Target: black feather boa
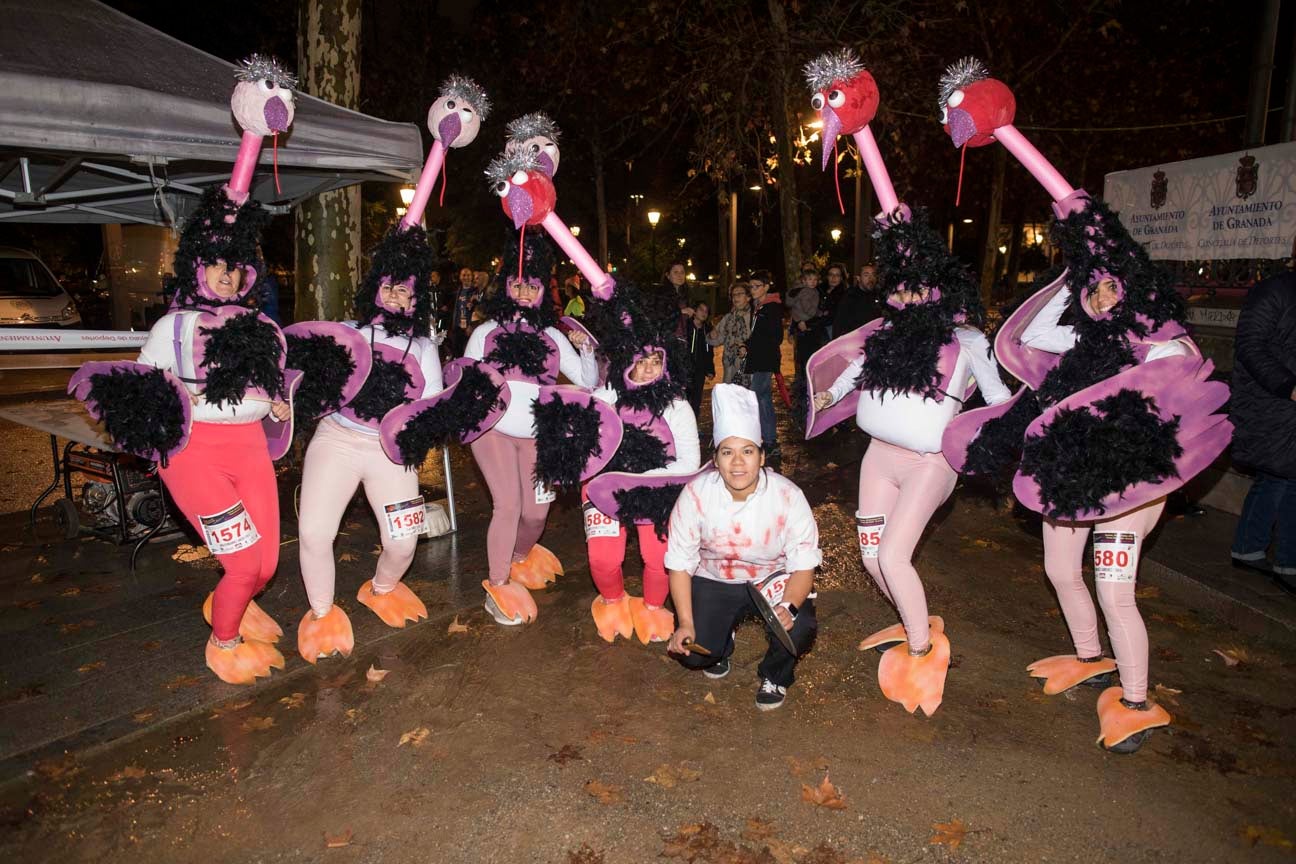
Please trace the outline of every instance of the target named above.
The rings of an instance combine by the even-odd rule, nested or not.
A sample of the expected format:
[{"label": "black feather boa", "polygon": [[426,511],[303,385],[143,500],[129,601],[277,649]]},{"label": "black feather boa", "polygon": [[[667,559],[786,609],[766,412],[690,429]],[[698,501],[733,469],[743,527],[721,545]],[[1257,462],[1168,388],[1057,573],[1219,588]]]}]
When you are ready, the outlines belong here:
[{"label": "black feather boa", "polygon": [[[178,445],[183,436],[184,407],[180,395],[159,369],[138,372],[116,369],[108,373],[92,375],[87,400],[97,404],[107,434],[117,447],[126,452],[141,455],[153,452],[166,453]],[[163,456],[162,463],[165,468],[167,460]]]},{"label": "black feather boa", "polygon": [[1094,403],[1093,408],[1063,409],[1041,435],[1026,438],[1020,470],[1039,484],[1044,514],[1055,519],[1074,519],[1079,512],[1093,508],[1104,498],[1141,482],[1156,482],[1176,474],[1174,461],[1183,451],[1177,440],[1179,418],[1165,422],[1154,411],[1155,400],[1129,388]]},{"label": "black feather boa", "polygon": [[198,328],[206,340],[205,353],[201,368],[206,370],[204,395],[207,402],[217,406],[224,404],[240,405],[249,388],[261,388],[271,399],[282,399],[286,394],[280,362],[283,358],[278,328],[271,322],[250,311],[229,319],[220,326]]},{"label": "black feather boa", "polygon": [[936,398],[940,393],[941,377],[938,366],[939,355],[943,346],[955,338],[953,320],[946,310],[938,303],[911,304],[903,309],[889,309],[884,326],[869,337],[865,344],[865,360],[855,385],[861,389],[897,395],[911,393],[927,398]]},{"label": "black feather boa", "polygon": [[[270,215],[252,199],[240,207],[229,199],[222,186],[213,186],[205,190],[196,209],[187,219],[173,258],[173,274],[163,281],[164,299],[182,308],[213,308],[231,304],[227,301],[208,299],[198,294],[196,262],[201,259],[207,266],[222,260],[232,267],[256,263],[259,271],[264,269],[258,260],[257,247],[262,230]],[[252,285],[243,286],[246,296],[253,299],[258,293]],[[232,216],[233,222],[225,221]]]},{"label": "black feather boa", "polygon": [[492,410],[504,408],[500,390],[486,374],[471,366],[463,368],[462,376],[451,396],[412,417],[394,438],[406,467],[422,466],[430,449],[443,447],[450,441],[477,430]]},{"label": "black feather boa", "polygon": [[538,379],[543,378],[548,368],[548,361],[550,357],[550,347],[544,338],[536,332],[525,329],[514,330],[501,326],[495,333],[494,345],[491,351],[483,358],[483,362],[490,364],[503,373],[512,367],[525,376]]},{"label": "black feather boa", "polygon": [[669,459],[665,443],[658,438],[632,423],[626,423],[623,427],[623,436],[616,453],[605,470],[612,472],[640,473],[665,467]]},{"label": "black feather boa", "polygon": [[558,324],[558,317],[552,305],[548,300],[547,289],[543,292],[538,306],[530,307],[519,305],[509,294],[503,284],[503,276],[498,276],[496,289],[482,300],[479,306],[486,318],[502,325],[521,321],[538,332]]},{"label": "black feather boa", "polygon": [[375,354],[370,373],[359,393],[347,404],[359,419],[370,421],[380,421],[389,411],[408,401],[407,392],[414,382],[403,363],[384,360]]},{"label": "black feather boa", "polygon": [[344,387],[357,367],[349,351],[334,339],[324,335],[299,336],[286,333],[287,351],[286,367],[302,371],[303,377],[294,397],[294,414],[300,424],[334,412],[341,406]]},{"label": "black feather boa", "polygon": [[[374,324],[381,318],[382,325],[390,335],[429,336],[433,300],[430,289],[430,277],[437,263],[435,254],[429,245],[425,230],[417,226],[407,228],[397,225],[390,228],[373,252],[370,267],[354,299],[357,321],[362,325]],[[410,314],[394,313],[378,305],[377,299],[379,287],[386,276],[397,282],[414,277],[414,307]]]},{"label": "black feather boa", "polygon": [[535,481],[551,487],[579,485],[584,467],[592,456],[601,455],[600,428],[600,416],[595,408],[586,405],[566,403],[554,395],[548,402],[538,399],[534,407],[534,430],[537,443],[537,455],[534,476]]},{"label": "black feather boa", "polygon": [[[689,353],[685,348],[683,340],[676,338],[674,329],[679,322],[678,306],[664,321],[650,309],[651,304],[633,283],[619,283],[612,297],[606,302],[593,297],[587,303],[587,313],[583,321],[599,341],[599,350],[607,361],[609,372],[609,384],[618,392],[618,403],[635,410],[645,410],[655,416],[660,416],[672,402],[683,397],[692,373]],[[625,383],[624,374],[648,345],[661,346],[665,352],[665,367],[667,375],[650,385],[631,388]]]},{"label": "black feather boa", "polygon": [[681,483],[657,487],[643,487],[618,490],[614,493],[619,521],[630,523],[640,521],[650,521],[659,541],[667,541],[667,531],[671,512],[685,484]]}]

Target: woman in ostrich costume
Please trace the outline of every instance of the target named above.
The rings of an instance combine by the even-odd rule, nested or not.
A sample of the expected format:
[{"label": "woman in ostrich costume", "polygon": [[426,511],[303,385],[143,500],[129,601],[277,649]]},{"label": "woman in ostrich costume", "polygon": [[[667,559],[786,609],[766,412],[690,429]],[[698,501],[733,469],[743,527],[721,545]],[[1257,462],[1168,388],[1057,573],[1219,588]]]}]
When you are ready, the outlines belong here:
[{"label": "woman in ostrich costume", "polygon": [[[701,463],[696,417],[684,394],[687,356],[671,332],[663,331],[656,318],[640,306],[638,293],[628,286],[619,286],[610,301],[593,300],[587,321],[599,340],[599,350],[607,362],[608,382],[594,394],[614,404],[623,428],[622,440],[606,472],[589,481],[582,497],[583,516],[591,574],[599,592],[590,609],[600,636],[609,642],[636,634],[642,643],[668,640],[674,630],[674,615],[663,606],[669,593],[669,579],[664,566],[668,524],[672,508],[684,485],[696,474]],[[627,523],[636,526],[643,569],[643,597],[632,597],[625,592],[622,568],[626,553]]]},{"label": "woman in ostrich costume", "polygon": [[69,389],[104,426],[118,448],[161,462],[160,474],[171,496],[222,564],[225,573],[203,607],[213,630],[206,647],[207,666],[227,683],[250,683],[285,663],[274,644],[283,632],[252,600],[275,573],[280,545],[278,495],[272,460],[282,456],[291,440],[292,394],[301,376],[293,371],[285,375],[285,337],[275,324],[256,310],[257,240],[267,214],[248,195],[263,136],[287,132],[294,114],[293,77],[272,61],[254,56],[240,66],[231,105],[244,137],[229,185],[209,190],[187,221],[174,257],[174,275],[165,282],[172,309],[153,326],[138,362],[87,363],[71,378]]},{"label": "woman in ostrich costume", "polygon": [[952,493],[957,477],[941,453],[941,435],[977,385],[991,405],[1011,398],[989,355],[988,341],[977,327],[983,314],[976,285],[965,267],[951,255],[922,212],[913,213],[898,201],[868,124],[880,103],[875,81],[852,52],[842,51],[820,57],[806,66],[814,106],[824,121],[825,166],[840,132],[853,135],[883,209],[875,230],[881,286],[888,303],[883,317],[837,339],[813,355],[807,367],[813,390],[806,435],[812,438],[851,414],[872,439],[861,461],[857,519],[860,550],[866,570],[898,612],[902,622],[865,638],[860,649],[888,647],[879,663],[878,678],[883,694],[912,712],[920,706],[929,717],[941,703],[951,648],[940,617],[929,618],[925,592],[912,562],[914,550],[933,513]]},{"label": "woman in ostrich costume", "polygon": [[[946,432],[944,446],[947,459],[962,472],[994,476],[1014,468],[1013,489],[1019,501],[1044,517],[1045,570],[1056,591],[1076,653],[1046,658],[1027,667],[1051,695],[1083,683],[1105,687],[1118,669],[1121,685],[1106,688],[1098,700],[1101,745],[1114,752],[1134,753],[1154,728],[1170,723],[1170,714],[1147,699],[1148,639],[1134,596],[1141,546],[1158,522],[1166,496],[1207,466],[1227,446],[1232,430],[1224,415],[1214,413],[1229,397],[1225,384],[1206,381],[1213,369],[1185,332],[1183,303],[1167,279],[1106,205],[1073,188],[1013,125],[1015,100],[1010,90],[969,57],[949,69],[940,84],[941,120],[957,147],[1003,143],[1053,198],[1053,237],[1067,269],[1010,316],[995,337],[999,363],[1027,385],[1007,403],[973,411],[957,419]],[[1095,607],[1081,575],[1085,544],[1093,531],[1095,581],[1116,662],[1103,658]]]},{"label": "woman in ostrich costume", "polygon": [[343,609],[335,605],[335,566],[333,545],[344,511],[360,483],[381,529],[382,549],[373,578],[361,586],[356,598],[389,626],[399,628],[427,616],[426,606],[401,580],[412,561],[423,525],[424,503],[420,493],[417,467],[394,462],[383,451],[379,431],[382,418],[393,408],[440,393],[443,387],[437,344],[431,331],[432,298],[430,283],[436,260],[420,222],[429,194],[418,195],[419,188],[431,191],[442,168],[445,147],[461,147],[473,142],[490,109],[486,94],[469,79],[455,76],[446,81],[427,118],[434,142],[412,202],[403,219],[390,229],[373,252],[371,266],[354,299],[356,320],[344,323],[358,332],[371,358],[371,370],[362,388],[320,423],[305,457],[299,518],[300,559],[303,578],[311,608],[298,625],[298,650],[309,663],[337,652],[349,657],[354,644],[352,625]]}]

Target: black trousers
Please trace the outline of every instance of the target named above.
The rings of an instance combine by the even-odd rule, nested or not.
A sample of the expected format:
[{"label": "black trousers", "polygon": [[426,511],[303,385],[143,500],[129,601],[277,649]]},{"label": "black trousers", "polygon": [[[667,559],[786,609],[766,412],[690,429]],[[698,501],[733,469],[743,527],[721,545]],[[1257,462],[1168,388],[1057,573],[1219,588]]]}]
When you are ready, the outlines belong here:
[{"label": "black trousers", "polygon": [[[696,643],[712,652],[709,656],[693,653],[680,658],[684,666],[695,669],[707,668],[730,656],[734,648],[734,630],[742,619],[751,616],[764,625],[744,583],[726,583],[694,576],[691,588]],[[785,688],[794,684],[797,659],[771,634],[767,632],[768,648],[758,667],[758,676]],[[800,608],[790,635],[799,655],[805,653],[813,643],[817,629],[814,601],[808,598]]]}]

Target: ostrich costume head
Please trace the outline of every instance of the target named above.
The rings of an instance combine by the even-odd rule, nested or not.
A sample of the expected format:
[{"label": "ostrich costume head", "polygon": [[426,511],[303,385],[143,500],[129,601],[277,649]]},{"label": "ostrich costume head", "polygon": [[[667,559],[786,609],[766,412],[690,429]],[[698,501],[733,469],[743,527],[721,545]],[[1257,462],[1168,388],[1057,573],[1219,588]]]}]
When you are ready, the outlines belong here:
[{"label": "ostrich costume head", "polygon": [[541,111],[523,115],[509,122],[506,128],[508,137],[505,146],[506,152],[518,150],[528,151],[533,154],[538,163],[539,169],[551,178],[557,173],[560,156],[558,144],[560,132],[553,120]]},{"label": "ostrich costume head", "polygon": [[[254,289],[260,265],[257,250],[260,235],[269,215],[253,200],[239,205],[230,199],[223,188],[211,187],[205,191],[198,206],[186,221],[173,260],[173,275],[164,280],[164,294],[173,306],[183,308],[254,304],[257,294]],[[237,294],[223,299],[206,282],[205,267],[217,264],[241,271],[242,281]]]},{"label": "ostrich costume head", "polygon": [[[595,299],[589,303],[588,324],[599,340],[599,349],[607,361],[607,383],[617,391],[619,404],[659,415],[675,399],[682,398],[688,378],[688,356],[680,339],[674,337],[671,320],[666,326],[643,305],[640,293],[633,284],[619,284],[612,298],[607,301]],[[642,383],[633,381],[631,375],[636,362],[655,354],[661,358],[661,373],[656,379]]]},{"label": "ostrich costume head", "polygon": [[231,98],[231,109],[242,130],[262,136],[272,136],[288,131],[295,115],[294,89],[297,83],[295,76],[283,68],[276,60],[255,54],[240,63],[235,74],[238,82]]},{"label": "ostrich costume head", "polygon": [[[539,231],[525,231],[521,245],[511,239],[505,242],[501,268],[494,291],[482,303],[483,311],[489,318],[501,323],[523,319],[538,330],[557,324],[557,315],[548,297],[548,285],[556,260],[555,250],[550,240]],[[519,302],[515,293],[518,283],[524,283],[538,289],[533,300],[525,305]]]},{"label": "ostrich costume head", "polygon": [[[380,324],[392,335],[429,336],[433,300],[430,288],[431,274],[437,265],[436,256],[428,243],[425,230],[419,226],[398,225],[391,227],[372,253],[370,267],[354,299],[356,318],[361,325]],[[413,302],[411,310],[404,311],[386,304],[382,297],[382,286],[403,284],[410,289]]]},{"label": "ostrich costume head", "polygon": [[434,138],[448,148],[461,148],[473,142],[479,132],[481,123],[488,117],[491,107],[491,103],[484,90],[471,79],[463,76],[455,75],[448,78],[442,85],[436,101],[429,109],[427,125]]}]

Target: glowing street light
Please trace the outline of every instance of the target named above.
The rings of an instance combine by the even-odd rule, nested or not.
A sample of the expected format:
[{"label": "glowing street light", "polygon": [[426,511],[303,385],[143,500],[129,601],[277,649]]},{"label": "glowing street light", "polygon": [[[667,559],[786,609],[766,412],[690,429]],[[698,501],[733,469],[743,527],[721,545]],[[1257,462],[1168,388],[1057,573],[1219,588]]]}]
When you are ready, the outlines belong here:
[{"label": "glowing street light", "polygon": [[399,193],[402,203],[407,209],[413,201],[415,194],[415,187],[408,185],[400,187]]},{"label": "glowing street light", "polygon": [[962,221],[963,224],[973,224],[974,219],[970,218],[964,218]]},{"label": "glowing street light", "polygon": [[834,244],[840,241],[843,231],[839,228],[833,228],[830,232],[831,237]]},{"label": "glowing street light", "polygon": [[579,237],[581,230],[580,226],[574,225],[569,229],[574,237]]},{"label": "glowing street light", "polygon": [[653,272],[656,273],[656,258],[655,229],[659,222],[661,217],[660,211],[654,209],[647,212],[647,216],[651,229],[651,240],[650,244],[651,252],[651,263]]},{"label": "glowing street light", "polygon": [[656,210],[650,210],[646,215],[651,226],[655,228],[659,222],[662,214]]}]

